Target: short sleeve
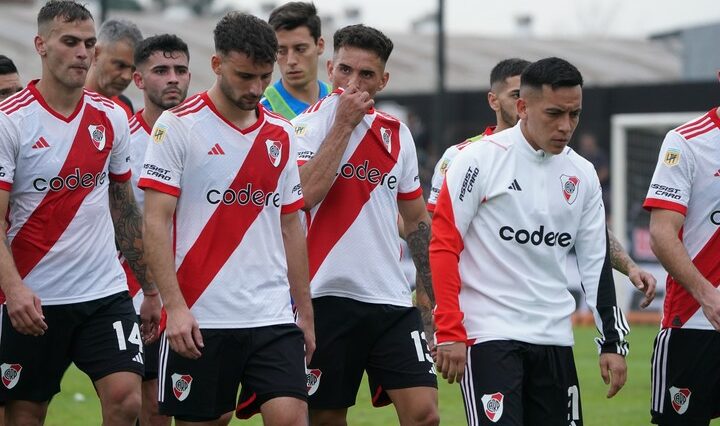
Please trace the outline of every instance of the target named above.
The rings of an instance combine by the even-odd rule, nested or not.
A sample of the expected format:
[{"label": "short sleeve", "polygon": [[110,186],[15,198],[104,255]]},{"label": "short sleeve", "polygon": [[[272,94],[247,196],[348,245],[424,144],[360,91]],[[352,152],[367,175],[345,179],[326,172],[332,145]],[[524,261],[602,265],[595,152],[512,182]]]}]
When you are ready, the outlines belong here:
[{"label": "short sleeve", "polygon": [[320,105],[316,104],[306,111],[292,119],[291,122],[294,128],[297,144],[297,162],[300,167],[312,159],[326,137],[334,121],[336,101],[334,97],[329,97],[324,99]]},{"label": "short sleeve", "polygon": [[4,114],[0,113],[0,190],[11,191],[14,180],[14,176],[17,158],[18,148],[18,140],[16,128],[10,119]]},{"label": "short sleeve", "polygon": [[405,200],[411,200],[422,196],[422,190],[419,179],[417,154],[414,140],[407,126],[401,123],[400,128],[400,138],[402,161],[402,167],[398,189],[398,199]]},{"label": "short sleeve", "polygon": [[676,211],[684,215],[687,211],[687,207],[691,194],[693,176],[695,168],[695,157],[686,140],[675,131],[671,131],[666,136],[661,147],[657,163],[643,207],[647,209],[659,208]]},{"label": "short sleeve", "polygon": [[154,190],[178,197],[181,191],[181,178],[184,167],[183,160],[187,142],[186,137],[187,133],[180,122],[170,112],[166,111],[160,116],[151,132],[146,153],[142,172],[138,184],[141,189],[150,188]]},{"label": "short sleeve", "polygon": [[427,206],[428,211],[433,212],[437,203],[438,196],[448,168],[451,160],[449,157],[450,150],[454,148],[450,146],[444,153],[442,157],[435,166],[432,177],[430,193],[428,197]]},{"label": "short sleeve", "polygon": [[296,143],[294,134],[290,133],[289,138],[290,143],[289,150],[289,158],[285,166],[283,173],[283,188],[281,213],[284,214],[295,212],[303,207],[304,203],[299,173],[299,167],[297,162]]},{"label": "short sleeve", "polygon": [[131,179],[131,171],[130,138],[130,134],[128,122],[125,116],[125,112],[122,110],[122,115],[118,114],[118,118],[114,120],[115,134],[112,149],[110,156],[109,171],[111,180],[118,182],[125,182]]}]

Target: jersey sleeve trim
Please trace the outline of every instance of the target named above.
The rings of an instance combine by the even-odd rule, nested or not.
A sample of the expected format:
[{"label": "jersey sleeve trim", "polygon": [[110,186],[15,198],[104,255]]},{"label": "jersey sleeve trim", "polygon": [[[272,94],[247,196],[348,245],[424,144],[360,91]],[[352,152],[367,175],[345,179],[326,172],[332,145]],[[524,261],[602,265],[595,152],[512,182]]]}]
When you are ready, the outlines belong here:
[{"label": "jersey sleeve trim", "polygon": [[421,196],[422,196],[422,189],[423,188],[419,187],[413,191],[406,193],[402,193],[398,192],[397,199],[402,200],[413,200]]},{"label": "jersey sleeve trim", "polygon": [[436,205],[437,204],[428,201],[426,207],[427,211],[433,213],[434,213]]},{"label": "jersey sleeve trim", "polygon": [[181,192],[179,188],[159,182],[146,178],[140,178],[138,182],[138,187],[142,189],[147,189],[149,188],[178,198]]},{"label": "jersey sleeve trim", "polygon": [[687,206],[677,203],[671,202],[666,200],[662,200],[653,198],[647,198],[642,207],[649,211],[655,208],[665,209],[668,210],[675,211],[685,216],[687,213]]},{"label": "jersey sleeve trim", "polygon": [[10,192],[12,188],[12,184],[8,182],[0,181],[0,190],[4,190]]},{"label": "jersey sleeve trim", "polygon": [[126,172],[121,174],[116,174],[110,173],[109,175],[111,180],[115,182],[119,182],[121,183],[126,182],[130,179],[132,174],[130,169]]},{"label": "jersey sleeve trim", "polygon": [[304,200],[305,199],[301,198],[296,201],[292,203],[287,205],[283,205],[281,208],[281,214],[286,214],[293,213],[301,209],[304,205]]}]

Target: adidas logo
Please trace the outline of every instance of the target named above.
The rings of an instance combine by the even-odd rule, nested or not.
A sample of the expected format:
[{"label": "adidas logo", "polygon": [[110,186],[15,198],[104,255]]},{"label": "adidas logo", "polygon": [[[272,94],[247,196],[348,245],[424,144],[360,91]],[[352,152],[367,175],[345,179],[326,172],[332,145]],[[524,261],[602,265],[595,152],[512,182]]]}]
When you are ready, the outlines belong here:
[{"label": "adidas logo", "polygon": [[522,189],[518,183],[516,179],[514,179],[510,185],[509,184],[508,189],[518,191],[522,191]]},{"label": "adidas logo", "polygon": [[46,141],[44,137],[40,137],[32,146],[31,148],[33,149],[37,149],[48,148],[50,147],[49,143]]},{"label": "adidas logo", "polygon": [[142,353],[138,353],[133,359],[133,361],[137,362],[141,364],[144,364],[143,358],[141,354]]},{"label": "adidas logo", "polygon": [[221,147],[217,142],[208,153],[208,155],[225,155],[225,153]]}]

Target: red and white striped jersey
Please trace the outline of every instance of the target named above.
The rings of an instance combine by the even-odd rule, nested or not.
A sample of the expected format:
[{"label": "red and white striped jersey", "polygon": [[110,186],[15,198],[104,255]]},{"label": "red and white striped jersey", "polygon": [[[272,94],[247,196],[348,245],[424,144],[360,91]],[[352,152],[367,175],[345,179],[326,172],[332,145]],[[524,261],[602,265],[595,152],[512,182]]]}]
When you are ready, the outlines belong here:
[{"label": "red and white striped jersey", "polygon": [[[413,139],[407,127],[397,119],[377,110],[370,110],[353,131],[346,150],[342,157],[335,181],[323,201],[313,208],[306,222],[312,297],[339,296],[370,303],[412,306],[411,287],[404,275],[400,264],[401,250],[398,240],[398,200],[415,199],[422,196],[418,174],[417,158]],[[313,158],[328,134],[333,124],[341,90],[337,90],[293,120],[299,148],[298,159],[300,165]]]},{"label": "red and white striped jersey", "polygon": [[[130,135],[130,152],[132,176],[131,180],[134,196],[139,209],[142,212],[144,205],[144,192],[137,186],[143,168],[145,153],[150,137],[151,128],[146,122],[142,116],[142,109],[129,119]],[[129,292],[138,315],[143,299],[143,293],[140,284],[134,275],[126,259],[121,256],[121,262],[127,277],[127,283]]]},{"label": "red and white striped jersey", "polygon": [[444,180],[446,172],[452,161],[456,157],[459,152],[470,144],[480,140],[486,136],[493,135],[496,126],[488,126],[483,133],[467,139],[460,143],[453,145],[446,149],[441,158],[436,165],[431,180],[431,188],[427,203],[427,209],[430,213],[434,211],[438,196]]},{"label": "red and white striped jersey", "polygon": [[[720,283],[720,121],[717,107],[704,115],[668,132],[662,144],[657,165],[644,204],[645,209],[659,208],[675,211],[685,215],[685,220],[680,236],[689,256],[699,271],[717,288]],[[712,330],[713,327],[704,315],[699,303],[668,274],[662,324],[663,328],[686,328]]]},{"label": "red and white striped jersey", "polygon": [[178,197],[174,223],[175,261],[180,290],[202,328],[246,328],[293,322],[287,273],[287,264],[281,229],[281,214],[296,213],[303,205],[292,126],[284,119],[258,106],[258,121],[247,129],[239,129],[221,115],[205,91],[162,115],[153,128],[139,185],[143,189],[149,188]]},{"label": "red and white striped jersey", "polygon": [[512,340],[544,345],[572,346],[574,342],[570,317],[577,304],[568,290],[567,257],[571,249],[575,249],[586,301],[603,336],[597,340],[603,352],[626,354],[628,326],[622,313],[617,306],[608,250],[604,208],[599,181],[593,165],[569,148],[556,156],[534,150],[524,136],[519,125],[485,138],[482,142],[472,144],[459,153],[448,170],[433,217],[430,259],[437,305],[435,312],[437,342]]},{"label": "red and white striped jersey", "polygon": [[26,89],[0,103],[0,190],[10,191],[8,237],[15,262],[23,281],[40,297],[44,305],[70,304],[97,299],[126,290],[126,279],[116,255],[113,224],[110,216],[108,190],[109,180],[124,182],[130,179],[129,150],[129,129],[124,111],[108,99],[87,90],[74,112],[65,118],[50,108],[36,88],[34,80]]}]

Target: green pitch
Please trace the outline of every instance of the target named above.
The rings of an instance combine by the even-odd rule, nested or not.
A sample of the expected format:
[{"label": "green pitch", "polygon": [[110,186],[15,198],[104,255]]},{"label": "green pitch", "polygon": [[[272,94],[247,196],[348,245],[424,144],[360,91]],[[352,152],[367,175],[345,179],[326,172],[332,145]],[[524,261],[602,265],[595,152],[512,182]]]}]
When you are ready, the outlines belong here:
[{"label": "green pitch", "polygon": [[[645,326],[634,326],[630,335],[631,351],[628,359],[629,377],[624,389],[612,400],[605,399],[607,387],[602,381],[597,364],[596,346],[591,339],[597,335],[594,328],[584,327],[576,329],[575,357],[579,375],[585,426],[633,426],[649,424],[650,373],[650,360],[653,339],[658,328]],[[49,410],[46,424],[50,426],[66,426],[100,424],[100,408],[92,386],[86,376],[72,366],[63,380],[61,393],[54,398]],[[398,424],[393,407],[377,409],[371,407],[367,384],[363,382],[356,406],[349,410],[349,425],[372,426]],[[439,388],[441,424],[453,426],[465,424],[464,409],[458,385],[451,385],[441,381]],[[258,415],[249,421],[243,422],[234,419],[233,425],[261,426],[262,422]],[[720,420],[716,420],[711,425],[720,426]]]}]

